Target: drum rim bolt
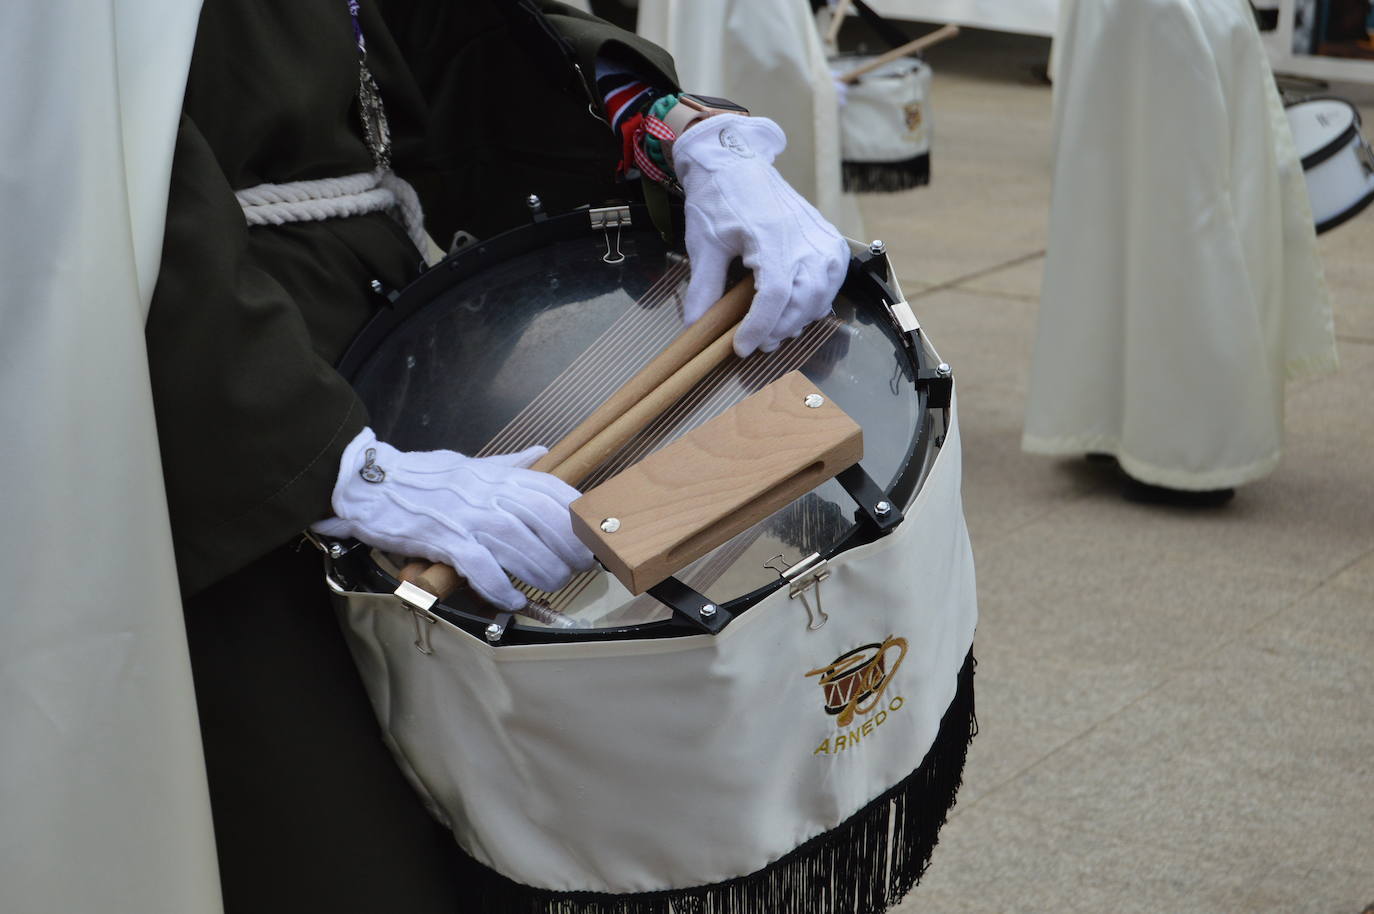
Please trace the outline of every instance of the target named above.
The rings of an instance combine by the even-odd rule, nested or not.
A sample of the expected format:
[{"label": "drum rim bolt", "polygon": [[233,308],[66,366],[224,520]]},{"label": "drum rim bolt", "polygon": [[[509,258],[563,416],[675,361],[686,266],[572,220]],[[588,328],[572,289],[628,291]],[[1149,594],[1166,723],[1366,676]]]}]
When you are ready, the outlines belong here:
[{"label": "drum rim bolt", "polygon": [[485,635],[488,641],[493,642],[497,641],[504,635],[504,627],[494,621],[485,628]]},{"label": "drum rim bolt", "polygon": [[374,279],[370,281],[370,286],[373,292],[380,295],[384,292],[384,287],[380,280]]},{"label": "drum rim bolt", "polygon": [[815,409],[823,405],[825,401],[823,396],[817,393],[813,393],[806,396],[803,403],[809,408]]},{"label": "drum rim bolt", "polygon": [[327,549],[329,557],[336,559],[340,558],[344,555],[345,551],[342,543],[336,542],[331,542]]},{"label": "drum rim bolt", "polygon": [[880,516],[886,516],[891,512],[892,506],[890,502],[885,500],[880,500],[874,507],[874,512]]},{"label": "drum rim bolt", "polygon": [[621,523],[619,519],[615,517],[609,517],[602,520],[599,526],[602,531],[609,534],[615,533],[620,529]]},{"label": "drum rim bolt", "polygon": [[877,256],[884,254],[886,249],[885,244],[881,239],[874,239],[869,246],[869,250],[872,255]]},{"label": "drum rim bolt", "polygon": [[948,363],[942,362],[937,365],[936,370],[938,376],[942,377],[949,377],[952,373],[951,367]]},{"label": "drum rim bolt", "polygon": [[717,611],[717,607],[711,603],[707,603],[702,606],[699,611],[702,618],[707,619],[714,617]]},{"label": "drum rim bolt", "polygon": [[527,206],[533,210],[542,206],[542,200],[537,194],[529,194],[525,201]]}]

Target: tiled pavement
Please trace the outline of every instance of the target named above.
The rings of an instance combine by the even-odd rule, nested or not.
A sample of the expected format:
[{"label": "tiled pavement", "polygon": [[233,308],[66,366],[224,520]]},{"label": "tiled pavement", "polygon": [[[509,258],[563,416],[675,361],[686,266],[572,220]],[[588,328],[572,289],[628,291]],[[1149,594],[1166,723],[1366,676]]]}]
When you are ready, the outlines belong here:
[{"label": "tiled pavement", "polygon": [[[1110,473],[1085,463],[1024,456],[1019,442],[1045,244],[1048,200],[1050,91],[1033,74],[1046,59],[1045,41],[986,33],[968,33],[932,52],[936,138],[933,185],[910,192],[862,199],[868,234],[888,241],[909,299],[958,380],[965,451],[965,503],[978,566],[981,621],[977,642],[980,734],[971,750],[964,788],[926,878],[898,911],[943,914],[1005,912],[1260,912],[1358,914],[1374,897],[1374,210],[1320,239],[1336,307],[1341,371],[1289,389],[1287,452],[1280,468],[1220,510],[1192,512],[1123,502]],[[1334,89],[1365,104],[1366,124],[1374,124],[1374,90],[1340,86]]]}]

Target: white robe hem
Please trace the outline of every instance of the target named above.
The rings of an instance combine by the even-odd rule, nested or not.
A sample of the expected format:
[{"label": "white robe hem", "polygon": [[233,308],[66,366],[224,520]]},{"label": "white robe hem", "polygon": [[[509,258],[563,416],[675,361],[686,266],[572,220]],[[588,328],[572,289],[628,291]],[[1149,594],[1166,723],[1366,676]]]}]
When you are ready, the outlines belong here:
[{"label": "white robe hem", "polygon": [[1266,476],[1276,468],[1281,458],[1281,450],[1277,450],[1259,460],[1243,466],[1225,468],[1198,473],[1166,468],[1141,460],[1126,453],[1119,438],[1107,435],[1085,435],[1050,438],[1027,436],[1022,438],[1022,450],[1028,453],[1049,456],[1080,456],[1090,453],[1109,454],[1116,458],[1124,472],[1136,480],[1147,484],[1187,491],[1203,491],[1237,487]]}]

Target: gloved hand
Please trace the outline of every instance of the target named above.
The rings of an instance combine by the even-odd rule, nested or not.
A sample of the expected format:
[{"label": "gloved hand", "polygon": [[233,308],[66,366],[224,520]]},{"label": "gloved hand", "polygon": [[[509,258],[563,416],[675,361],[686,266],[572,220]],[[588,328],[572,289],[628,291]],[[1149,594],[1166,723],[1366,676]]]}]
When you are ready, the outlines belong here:
[{"label": "gloved hand", "polygon": [[742,357],[758,349],[770,353],[785,339],[799,335],[807,325],[828,313],[845,276],[850,256],[848,244],[826,220],[784,180],[771,163],[787,144],[782,130],[770,119],[739,115],[715,115],[692,125],[671,146],[674,168],[685,192],[686,242],[692,273],[684,305],[685,322],[690,325],[723,294],[729,262],[737,255],[754,274],[756,295],[734,339],[734,350]]},{"label": "gloved hand", "polygon": [[543,590],[554,591],[568,582],[573,573],[592,568],[593,555],[572,533],[568,506],[580,493],[552,475],[527,469],[548,450],[538,446],[516,453],[475,459],[452,451],[403,452],[377,440],[371,429],[364,428],[346,448],[331,501],[337,516],[311,526],[315,532],[334,537],[353,537],[375,548],[451,564],[483,599],[509,610],[522,609],[527,599],[508,581],[507,572]]}]

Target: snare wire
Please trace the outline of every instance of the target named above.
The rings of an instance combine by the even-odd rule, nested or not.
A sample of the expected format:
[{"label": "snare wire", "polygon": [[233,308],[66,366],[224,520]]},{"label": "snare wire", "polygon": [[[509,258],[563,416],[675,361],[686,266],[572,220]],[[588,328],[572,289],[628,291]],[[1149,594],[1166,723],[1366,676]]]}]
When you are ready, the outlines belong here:
[{"label": "snare wire", "polygon": [[[584,354],[569,365],[481,449],[476,457],[518,450],[541,440],[552,440],[569,430],[621,383],[642,367],[673,333],[673,323],[663,319],[661,305],[676,293],[687,270],[686,264],[674,263],[659,280],[593,343]],[[613,365],[616,371],[604,371]],[[628,351],[633,358],[623,358]]]}]

